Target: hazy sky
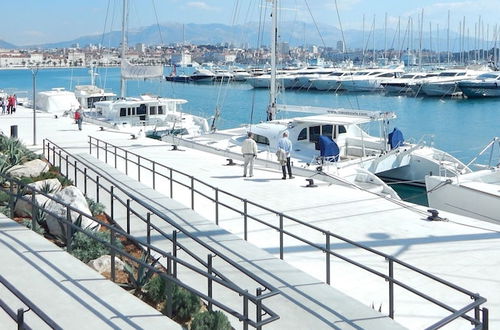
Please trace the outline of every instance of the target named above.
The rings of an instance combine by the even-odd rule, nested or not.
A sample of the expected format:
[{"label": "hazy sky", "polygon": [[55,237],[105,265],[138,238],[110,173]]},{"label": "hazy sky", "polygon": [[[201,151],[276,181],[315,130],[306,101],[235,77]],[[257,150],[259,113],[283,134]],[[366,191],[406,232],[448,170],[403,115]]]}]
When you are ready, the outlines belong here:
[{"label": "hazy sky", "polygon": [[[120,29],[121,11],[121,0],[2,0],[0,39],[18,45],[37,44],[70,40],[83,35],[93,35]],[[470,30],[470,34],[474,35],[474,26],[480,15],[485,24],[490,24],[490,41],[492,38],[493,25],[500,23],[499,9],[500,0],[420,0],[416,1],[404,0],[337,0],[340,15],[344,29],[353,28],[361,29],[363,13],[366,17],[366,27],[371,26],[374,14],[377,28],[383,28],[385,13],[389,18],[389,26],[395,28],[398,17],[406,24],[409,16],[413,16],[416,28],[417,17],[424,8],[424,28],[428,31],[429,21],[435,28],[438,23],[441,29],[446,28],[448,9],[451,13],[451,30],[458,30],[459,21],[465,16],[467,26]],[[130,0],[130,27],[148,26],[157,22],[156,15],[159,22],[240,24],[259,20],[259,13],[265,0]],[[312,23],[314,18],[315,22],[327,23],[339,27],[334,0],[280,0],[282,19],[290,21],[304,21]]]}]

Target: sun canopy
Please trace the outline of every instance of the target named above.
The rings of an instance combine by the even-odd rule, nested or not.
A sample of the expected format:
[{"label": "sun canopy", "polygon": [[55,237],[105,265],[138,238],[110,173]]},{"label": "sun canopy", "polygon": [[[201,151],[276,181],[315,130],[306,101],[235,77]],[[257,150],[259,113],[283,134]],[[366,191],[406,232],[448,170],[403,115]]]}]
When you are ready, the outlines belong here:
[{"label": "sun canopy", "polygon": [[310,106],[299,106],[277,105],[277,109],[282,111],[299,112],[305,113],[318,114],[318,116],[311,116],[298,118],[294,118],[294,121],[303,122],[312,122],[327,121],[332,124],[359,124],[376,121],[393,119],[397,116],[392,112],[377,111],[357,110],[353,110],[341,108],[312,107]]}]

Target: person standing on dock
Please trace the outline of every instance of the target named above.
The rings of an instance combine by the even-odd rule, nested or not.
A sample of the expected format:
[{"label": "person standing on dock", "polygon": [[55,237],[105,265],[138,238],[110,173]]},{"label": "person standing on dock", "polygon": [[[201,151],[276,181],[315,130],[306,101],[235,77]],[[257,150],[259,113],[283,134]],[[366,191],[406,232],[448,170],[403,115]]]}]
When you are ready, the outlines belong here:
[{"label": "person standing on dock", "polygon": [[282,167],[283,176],[282,179],[286,179],[287,173],[286,169],[287,171],[288,169],[288,175],[290,179],[294,178],[292,174],[290,161],[290,157],[292,148],[292,143],[288,137],[288,132],[285,131],[282,138],[278,141],[278,160],[279,160]]},{"label": "person standing on dock", "polygon": [[74,117],[75,121],[78,124],[78,128],[81,132],[82,128],[82,124],[83,118],[82,119],[81,109],[78,109],[75,113]]},{"label": "person standing on dock", "polygon": [[248,172],[250,177],[253,177],[253,170],[254,160],[257,156],[257,146],[256,142],[252,139],[253,135],[251,132],[247,132],[247,139],[245,139],[243,143],[241,148],[244,159],[244,173],[243,177],[247,177],[247,169],[249,170]]}]

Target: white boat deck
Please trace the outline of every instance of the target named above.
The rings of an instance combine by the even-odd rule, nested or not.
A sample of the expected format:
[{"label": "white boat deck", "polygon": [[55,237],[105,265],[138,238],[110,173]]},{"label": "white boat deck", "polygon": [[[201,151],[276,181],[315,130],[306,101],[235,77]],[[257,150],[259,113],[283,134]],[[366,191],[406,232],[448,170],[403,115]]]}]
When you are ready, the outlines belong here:
[{"label": "white boat deck", "polygon": [[[486,305],[490,310],[490,328],[500,327],[500,281],[498,277],[500,270],[500,226],[442,212],[449,221],[431,222],[426,220],[426,209],[415,205],[392,201],[345,186],[319,183],[317,188],[305,188],[305,179],[298,177],[293,180],[281,180],[280,169],[257,167],[253,178],[242,178],[242,166],[226,166],[225,158],[183,147],[181,151],[170,151],[171,147],[164,143],[148,139],[130,140],[128,134],[99,131],[97,126],[84,124],[81,133],[70,118],[61,118],[54,120],[52,116],[37,113],[38,148],[41,148],[41,137],[49,137],[53,142],[72,147],[72,152],[88,152],[88,134],[125,148],[157,162],[180,170],[221,189],[350,239],[391,255],[473,292],[477,292],[488,299]],[[384,313],[388,310],[387,285],[384,281],[332,257],[332,285],[339,290]],[[407,327],[418,329],[428,326],[449,314],[441,309],[396,287],[395,320]],[[285,261],[321,280],[325,280],[324,254],[316,251],[293,239],[285,239]],[[438,299],[459,309],[471,302],[468,298],[447,288],[395,266],[395,274],[401,280]],[[279,243],[277,231],[249,222],[249,242],[279,257]],[[337,252],[387,274],[387,263],[381,258],[352,247],[345,242],[332,240],[331,244]],[[30,111],[20,108],[15,115],[0,117],[0,129],[8,134],[10,125],[18,124],[20,138],[28,145],[32,144],[32,116]],[[227,211],[221,211],[220,222],[222,227],[242,237],[241,218]],[[288,222],[287,229],[313,242],[324,245],[324,236]],[[210,220],[214,218],[214,208],[211,202],[196,199],[195,210]],[[179,202],[190,205],[190,195],[187,190],[178,192],[175,197]],[[276,224],[277,218],[274,214],[256,210],[260,217]],[[462,320],[453,323],[450,328],[471,329],[470,323]],[[158,191],[168,195],[168,186],[157,183]],[[148,184],[148,178],[143,174],[143,183]]]}]

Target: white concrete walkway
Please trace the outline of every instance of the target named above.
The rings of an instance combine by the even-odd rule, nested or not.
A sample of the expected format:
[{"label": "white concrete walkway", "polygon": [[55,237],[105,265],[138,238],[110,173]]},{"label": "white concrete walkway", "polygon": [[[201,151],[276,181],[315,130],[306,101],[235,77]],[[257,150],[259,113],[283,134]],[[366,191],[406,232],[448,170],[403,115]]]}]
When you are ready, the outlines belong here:
[{"label": "white concrete walkway", "polygon": [[[38,134],[49,137],[55,142],[70,148],[75,152],[88,152],[87,135],[91,135],[125,147],[146,157],[188,173],[219,188],[314,224],[324,229],[392,255],[474,292],[478,292],[488,299],[486,306],[490,309],[490,327],[500,326],[500,294],[500,280],[496,277],[500,270],[500,226],[489,224],[459,216],[441,213],[451,221],[443,222],[426,222],[425,209],[407,204],[397,204],[366,193],[340,186],[320,184],[318,188],[304,188],[304,178],[282,181],[278,169],[257,168],[253,179],[241,179],[242,167],[227,167],[223,158],[182,148],[186,151],[170,151],[170,146],[149,139],[129,140],[127,135],[99,131],[96,126],[85,125],[82,132],[76,131],[76,127],[68,117],[57,120],[40,118]],[[332,258],[332,285],[368,305],[387,312],[387,283]],[[418,329],[428,325],[449,314],[442,310],[396,288],[396,320],[409,327]],[[303,269],[320,280],[324,280],[324,255],[292,239],[286,239],[285,260],[299,269]],[[397,267],[394,272],[398,278],[459,309],[469,303],[469,299]],[[249,223],[249,238],[250,242],[276,255],[278,243],[276,231]],[[387,265],[384,260],[350,247],[341,241],[332,241],[332,246],[340,253],[387,273]],[[21,138],[29,144],[32,139],[30,114],[21,110],[15,117],[0,118],[0,126],[4,133],[13,122],[19,125]],[[223,211],[220,215],[222,227],[242,236],[242,219],[233,212]],[[316,243],[323,243],[325,237],[288,223],[287,228]],[[209,219],[214,217],[213,203],[196,198],[195,210]],[[190,194],[186,191],[175,190],[174,197],[186,205],[190,205]],[[276,217],[266,212],[253,210],[263,219],[276,222]],[[156,186],[161,193],[169,194],[169,186],[159,181]],[[470,324],[464,320],[453,324],[453,328],[469,328]],[[146,184],[151,183],[151,178],[143,173],[141,178]],[[130,173],[135,179],[134,167],[129,167]]]}]

